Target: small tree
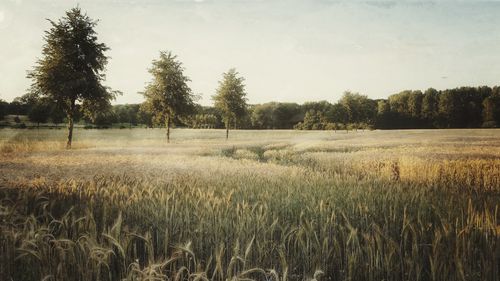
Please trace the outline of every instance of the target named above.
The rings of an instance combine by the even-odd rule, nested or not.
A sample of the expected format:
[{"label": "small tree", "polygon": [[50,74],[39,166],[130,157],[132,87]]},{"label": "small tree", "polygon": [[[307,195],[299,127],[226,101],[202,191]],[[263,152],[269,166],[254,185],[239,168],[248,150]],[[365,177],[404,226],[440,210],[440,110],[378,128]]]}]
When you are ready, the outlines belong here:
[{"label": "small tree", "polygon": [[28,114],[28,117],[31,122],[37,123],[37,128],[39,128],[40,124],[40,123],[44,123],[48,120],[50,112],[49,110],[49,106],[42,101],[37,101],[39,102],[34,103],[31,108]]},{"label": "small tree", "polygon": [[219,81],[219,86],[214,96],[212,97],[215,103],[214,105],[222,114],[226,129],[226,139],[228,139],[230,125],[233,121],[235,124],[237,120],[245,115],[247,107],[246,100],[247,102],[244,81],[244,77],[238,77],[238,72],[233,68],[225,73],[224,72],[222,81]]},{"label": "small tree", "polygon": [[[52,26],[45,34],[45,44],[42,51],[42,58],[38,60],[36,66],[27,76],[33,80],[31,91],[36,95],[45,97],[49,100],[56,103],[66,114],[68,122],[68,133],[66,149],[71,147],[75,114],[76,116],[79,103],[85,114],[94,112],[105,105],[109,105],[111,100],[115,98],[117,93],[102,85],[105,78],[104,71],[108,58],[103,53],[109,49],[106,45],[97,41],[97,35],[94,29],[98,22],[91,19],[77,7],[70,10],[57,22],[49,20]],[[99,105],[97,109],[94,105]]]},{"label": "small tree", "polygon": [[141,108],[151,113],[154,123],[162,123],[166,124],[167,132],[167,142],[170,142],[170,128],[175,118],[183,117],[192,113],[195,107],[193,101],[195,97],[187,84],[191,80],[183,74],[183,70],[182,63],[178,61],[176,56],[171,54],[171,52],[160,52],[160,58],[152,61],[152,66],[148,71],[153,77],[152,81],[148,83],[144,92],[142,93],[146,99]]}]

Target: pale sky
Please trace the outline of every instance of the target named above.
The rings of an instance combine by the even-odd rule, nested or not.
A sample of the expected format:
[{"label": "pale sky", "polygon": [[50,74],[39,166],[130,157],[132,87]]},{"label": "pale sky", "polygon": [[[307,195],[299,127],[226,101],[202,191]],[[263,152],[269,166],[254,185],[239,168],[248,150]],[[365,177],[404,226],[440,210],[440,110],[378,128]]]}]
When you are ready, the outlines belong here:
[{"label": "pale sky", "polygon": [[459,86],[500,85],[500,3],[471,1],[289,1],[235,1],[87,0],[53,0],[0,0],[0,98],[9,101],[25,92],[31,82],[24,76],[41,54],[43,32],[50,27],[47,18],[55,20],[63,16],[65,11],[78,4],[91,18],[100,20],[97,29],[100,40],[110,46],[106,85],[125,93],[114,103],[135,103],[143,101],[138,93],[150,79],[147,69],[161,50],[171,50],[184,63],[185,74],[193,80],[190,85],[194,92],[202,95],[201,104],[209,105],[222,73],[234,66],[245,78],[249,102],[285,101],[296,102],[319,100],[337,101],[345,90],[356,91],[374,98],[382,98],[405,89],[450,88]]}]

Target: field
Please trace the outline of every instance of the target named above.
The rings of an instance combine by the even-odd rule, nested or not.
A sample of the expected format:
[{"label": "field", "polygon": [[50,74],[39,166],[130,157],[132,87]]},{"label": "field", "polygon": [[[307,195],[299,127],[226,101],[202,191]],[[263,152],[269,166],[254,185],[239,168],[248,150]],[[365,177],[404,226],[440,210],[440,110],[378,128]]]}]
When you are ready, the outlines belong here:
[{"label": "field", "polygon": [[500,130],[426,130],[341,132],[325,131],[231,131],[229,141],[224,140],[225,131],[173,129],[171,143],[166,145],[164,129],[76,130],[73,151],[63,150],[66,130],[46,129],[19,130],[1,129],[0,136],[0,280],[289,280],[500,280]]}]

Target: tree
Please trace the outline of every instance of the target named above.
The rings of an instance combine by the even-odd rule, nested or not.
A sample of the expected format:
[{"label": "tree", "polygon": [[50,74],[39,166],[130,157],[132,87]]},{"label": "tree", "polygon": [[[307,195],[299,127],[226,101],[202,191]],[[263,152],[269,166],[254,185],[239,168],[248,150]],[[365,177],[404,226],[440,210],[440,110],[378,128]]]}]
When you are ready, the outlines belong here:
[{"label": "tree", "polygon": [[79,103],[86,114],[94,112],[105,105],[109,105],[118,93],[101,84],[105,79],[103,72],[108,61],[104,53],[109,49],[105,44],[98,42],[97,35],[95,29],[97,21],[92,20],[77,7],[68,11],[65,16],[56,22],[49,20],[51,27],[44,35],[45,43],[42,50],[42,58],[38,60],[33,70],[29,72],[28,77],[33,81],[31,92],[39,96],[43,96],[56,103],[67,114],[68,126],[67,149],[71,148],[75,114],[76,116]]},{"label": "tree", "polygon": [[57,127],[59,123],[63,123],[64,121],[65,113],[60,108],[56,106],[52,106],[51,110],[50,111],[50,116],[52,123],[54,123],[56,126]]},{"label": "tree", "polygon": [[195,97],[187,84],[191,80],[183,74],[184,69],[181,62],[177,61],[177,57],[170,52],[160,52],[160,59],[152,61],[152,66],[148,72],[154,77],[147,85],[145,91],[142,93],[146,99],[143,106],[146,111],[150,112],[155,122],[166,124],[167,132],[167,142],[170,142],[170,128],[175,118],[186,116],[194,112],[195,106],[193,101]]},{"label": "tree", "polygon": [[138,122],[139,122],[146,125],[147,127],[152,128],[153,126],[153,120],[152,115],[150,112],[146,103],[142,103],[139,105],[139,109],[137,115]]},{"label": "tree", "polygon": [[324,130],[326,127],[328,123],[325,116],[323,112],[318,110],[318,111],[311,109],[310,110],[306,112],[303,122],[299,125],[300,129],[307,130]]},{"label": "tree", "polygon": [[304,113],[304,116],[306,112],[312,110],[310,109],[317,111],[325,112],[329,111],[332,107],[332,105],[330,102],[323,100],[322,101],[312,102],[306,102],[301,106]]},{"label": "tree", "polygon": [[223,79],[219,82],[219,86],[213,98],[215,107],[221,112],[225,124],[226,132],[226,139],[228,139],[229,131],[231,122],[235,122],[246,114],[247,105],[246,100],[247,102],[244,81],[244,77],[238,77],[238,72],[233,68],[223,74]]},{"label": "tree", "polygon": [[438,91],[432,88],[430,88],[426,90],[422,99],[421,117],[426,121],[428,126],[432,126],[436,125],[431,123],[436,121],[436,119],[438,115],[438,111],[439,93]]},{"label": "tree", "polygon": [[[87,122],[91,123],[95,125],[99,128],[106,128],[110,127],[115,120],[114,112],[112,111],[113,107],[108,103],[97,103],[90,106],[88,106],[83,109],[83,119]],[[93,110],[92,112],[86,111],[86,108],[92,108]]]},{"label": "tree", "polygon": [[251,118],[252,126],[256,128],[263,129],[275,129],[275,118],[274,114],[276,107],[276,102],[270,102],[263,104],[255,105],[252,112]]},{"label": "tree", "polygon": [[461,124],[462,114],[463,100],[462,102],[460,92],[453,89],[442,91],[439,97],[439,101],[438,108],[441,119],[441,126],[448,128],[459,128]]},{"label": "tree", "polygon": [[1,99],[0,100],[0,120],[2,120],[7,114],[8,105],[9,105],[8,103]]},{"label": "tree", "polygon": [[277,103],[273,113],[275,120],[275,128],[284,129],[290,129],[303,118],[303,114],[299,105],[295,103]]},{"label": "tree", "polygon": [[483,101],[483,122],[482,127],[498,127],[500,124],[500,88],[494,88],[494,93]]},{"label": "tree", "polygon": [[421,91],[411,91],[408,98],[408,112],[411,117],[415,119],[419,119],[421,115],[422,103],[423,95]]},{"label": "tree", "polygon": [[215,127],[217,122],[217,118],[215,115],[211,114],[196,114],[190,118],[190,126],[193,128],[197,128],[210,129]]},{"label": "tree", "polygon": [[389,96],[388,99],[390,106],[392,112],[396,112],[397,113],[401,116],[406,118],[409,114],[408,104],[409,96],[410,96],[412,91],[408,90],[406,91],[400,92],[400,93]]},{"label": "tree", "polygon": [[335,103],[337,104],[333,104],[331,109],[328,113],[329,117],[330,117],[332,122],[337,123],[347,124],[349,121],[349,114],[348,109],[344,105],[340,103]]},{"label": "tree", "polygon": [[117,122],[120,123],[128,123],[130,128],[132,128],[132,125],[136,125],[138,121],[138,119],[139,105],[135,104],[127,104],[123,105],[117,105],[113,106],[114,117],[115,117]]},{"label": "tree", "polygon": [[28,117],[31,122],[37,123],[37,128],[39,128],[40,123],[44,123],[48,120],[50,112],[49,107],[47,104],[42,101],[37,101],[31,108],[28,114]]},{"label": "tree", "polygon": [[27,95],[23,95],[25,96],[17,97],[11,102],[9,106],[9,110],[10,114],[19,115],[27,115],[29,112],[30,106],[29,102],[33,102],[31,98],[27,98]]},{"label": "tree", "polygon": [[376,126],[383,129],[390,128],[394,125],[392,124],[391,123],[391,111],[389,102],[385,100],[379,100],[377,104],[377,119]]},{"label": "tree", "polygon": [[348,117],[348,122],[357,123],[364,122],[371,123],[376,116],[377,110],[377,103],[366,96],[358,93],[354,93],[347,91],[343,93],[343,97],[338,102],[343,105],[347,111]]},{"label": "tree", "polygon": [[214,128],[223,128],[222,118],[218,109],[212,106],[206,106],[196,105],[196,113],[198,114],[212,116],[208,119],[210,119],[210,123],[213,129]]}]

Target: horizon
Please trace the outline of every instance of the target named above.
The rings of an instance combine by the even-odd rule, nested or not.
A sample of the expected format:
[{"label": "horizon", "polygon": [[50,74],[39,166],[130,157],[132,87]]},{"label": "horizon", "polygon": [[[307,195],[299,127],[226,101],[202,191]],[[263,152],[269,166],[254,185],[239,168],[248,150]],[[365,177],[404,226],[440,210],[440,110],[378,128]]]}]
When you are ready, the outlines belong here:
[{"label": "horizon", "polygon": [[500,58],[494,48],[500,44],[500,3],[484,2],[380,2],[314,1],[309,3],[280,1],[271,3],[250,1],[234,3],[211,1],[146,2],[88,1],[8,1],[0,4],[0,32],[6,43],[0,46],[0,57],[3,62],[0,66],[0,98],[9,101],[25,93],[31,82],[26,77],[26,71],[32,68],[41,53],[44,31],[51,27],[47,19],[56,20],[64,16],[64,12],[78,5],[94,20],[99,20],[97,27],[99,41],[110,47],[106,85],[123,92],[113,104],[139,103],[144,99],[138,93],[150,79],[147,70],[161,50],[169,50],[183,62],[193,93],[203,95],[200,104],[205,106],[213,104],[211,98],[224,72],[233,66],[246,80],[249,104],[258,104],[272,101],[301,103],[322,100],[336,102],[346,90],[366,95],[372,99],[384,98],[407,89],[423,91],[430,87],[440,90],[465,86],[498,86],[500,74]]}]

